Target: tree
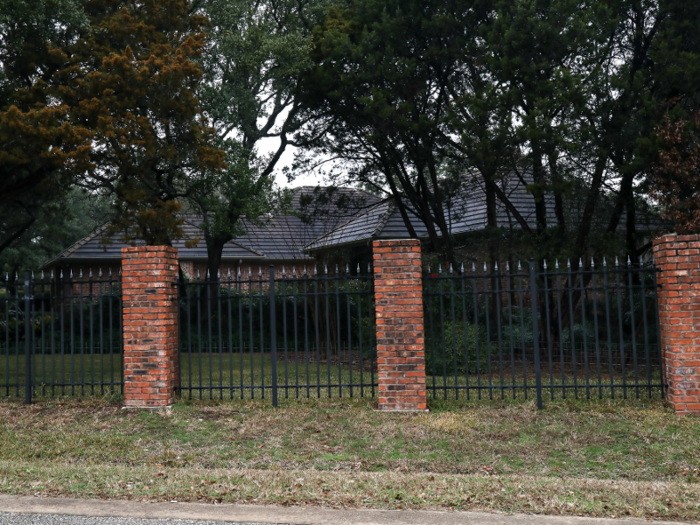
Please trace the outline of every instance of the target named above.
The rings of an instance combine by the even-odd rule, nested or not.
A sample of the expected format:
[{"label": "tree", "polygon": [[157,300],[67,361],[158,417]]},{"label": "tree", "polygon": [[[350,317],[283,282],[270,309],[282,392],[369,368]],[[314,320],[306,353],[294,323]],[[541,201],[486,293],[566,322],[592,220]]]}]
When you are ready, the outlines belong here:
[{"label": "tree", "polygon": [[700,110],[691,121],[682,120],[674,122],[669,118],[659,127],[658,132],[663,142],[659,163],[654,167],[651,184],[652,194],[663,207],[665,217],[672,220],[678,233],[700,233],[700,175]]},{"label": "tree", "polygon": [[125,241],[143,240],[150,245],[170,245],[174,238],[182,237],[182,218],[178,216],[185,180],[208,170],[224,169],[224,153],[211,145],[215,133],[203,115],[196,93],[203,74],[197,63],[204,45],[204,17],[189,14],[187,1],[181,0],[134,0],[125,3],[117,0],[92,0],[84,5],[93,30],[63,50],[66,63],[59,73],[60,83],[59,91],[64,98],[80,105],[74,118],[93,130],[91,160],[96,167],[82,181],[87,187],[105,189],[114,196],[112,219],[108,234],[120,233]]},{"label": "tree", "polygon": [[[201,61],[204,77],[198,95],[217,135],[217,145],[226,151],[228,169],[208,170],[204,175],[192,178],[186,185],[187,202],[190,208],[202,217],[202,230],[208,253],[208,268],[211,275],[216,277],[224,245],[245,231],[245,222],[259,222],[265,215],[285,202],[284,193],[275,189],[273,174],[276,165],[290,143],[291,134],[302,124],[299,120],[298,82],[301,74],[311,66],[309,54],[311,29],[322,14],[323,0],[263,0],[203,0],[194,7],[209,18],[208,39]],[[261,140],[276,139],[280,142],[276,150],[266,157],[258,153]]]}]

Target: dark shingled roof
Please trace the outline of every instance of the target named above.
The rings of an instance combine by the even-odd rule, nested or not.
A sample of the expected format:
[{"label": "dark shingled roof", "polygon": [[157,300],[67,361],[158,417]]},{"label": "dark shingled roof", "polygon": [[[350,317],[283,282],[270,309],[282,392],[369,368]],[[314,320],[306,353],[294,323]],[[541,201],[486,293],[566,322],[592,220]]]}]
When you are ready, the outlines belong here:
[{"label": "dark shingled roof", "polygon": [[[361,190],[350,188],[326,188],[305,186],[294,190],[290,207],[292,214],[266,217],[257,223],[243,221],[246,233],[225,244],[222,256],[224,260],[251,260],[310,259],[302,250],[304,246],[378,201],[378,197]],[[104,225],[68,248],[56,257],[42,265],[43,270],[59,262],[114,261],[121,259],[121,249],[129,245],[116,241],[104,244],[99,241],[108,226]],[[201,218],[195,215],[186,215],[183,228],[187,237],[173,242],[173,246],[178,248],[181,260],[205,260],[207,256],[205,241],[201,239],[196,247],[184,247],[187,240],[201,238]]]},{"label": "dark shingled roof", "polygon": [[[409,234],[402,217],[392,199],[388,199],[370,208],[363,214],[354,218],[307,245],[304,250],[311,252],[325,249],[362,243],[375,239],[396,238],[408,238]],[[468,181],[459,195],[447,200],[444,204],[450,233],[456,235],[484,229],[487,225],[485,192],[480,180],[476,178]],[[498,183],[501,188],[531,228],[536,228],[535,203],[533,195],[528,193],[521,179],[514,174]],[[496,201],[497,223],[499,227],[516,228],[520,227],[512,213],[500,201]],[[421,220],[409,211],[409,219],[418,237],[427,237],[427,229]],[[553,199],[546,196],[545,201],[548,219],[555,220]],[[531,182],[532,176],[523,175],[526,184]]]}]

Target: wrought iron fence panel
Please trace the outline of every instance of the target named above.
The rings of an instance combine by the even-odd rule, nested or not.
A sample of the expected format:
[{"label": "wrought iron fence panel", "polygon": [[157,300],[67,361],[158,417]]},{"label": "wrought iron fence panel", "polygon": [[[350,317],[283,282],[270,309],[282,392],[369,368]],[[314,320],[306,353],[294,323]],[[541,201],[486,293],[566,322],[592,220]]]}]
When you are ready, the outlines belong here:
[{"label": "wrought iron fence panel", "polygon": [[266,398],[303,398],[374,396],[377,387],[373,281],[371,273],[350,270],[318,273],[316,269],[272,269],[264,276],[261,268],[256,274],[218,276],[214,279],[187,279],[179,283],[180,369],[179,391],[184,397],[201,399]]},{"label": "wrought iron fence panel", "polygon": [[18,276],[7,276],[0,283],[0,392],[5,396],[24,396],[28,403],[34,396],[101,395],[123,392],[122,296],[119,276],[87,273],[75,275],[69,271],[37,277],[27,271],[22,279]]},{"label": "wrought iron fence panel", "polygon": [[556,398],[650,397],[663,395],[658,318],[656,268],[605,264],[572,271],[571,266],[550,268],[543,262],[538,268],[532,260],[527,266],[513,269],[507,264],[489,269],[453,272],[439,270],[424,277],[424,295],[426,334],[426,380],[429,393],[434,398],[485,397],[536,397],[540,406],[543,397]]}]

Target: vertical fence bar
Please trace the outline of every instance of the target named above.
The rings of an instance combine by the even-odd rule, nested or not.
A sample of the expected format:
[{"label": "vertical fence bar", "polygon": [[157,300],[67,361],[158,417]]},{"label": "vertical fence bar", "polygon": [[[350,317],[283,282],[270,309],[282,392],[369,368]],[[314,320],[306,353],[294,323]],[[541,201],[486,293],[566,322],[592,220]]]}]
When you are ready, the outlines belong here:
[{"label": "vertical fence bar", "polygon": [[25,299],[24,297],[25,307],[25,404],[32,404],[32,359],[31,336],[31,310],[32,306],[31,301],[31,272],[26,269],[24,277]]},{"label": "vertical fence bar", "polygon": [[277,352],[276,329],[276,313],[275,308],[276,304],[275,293],[275,269],[274,265],[270,265],[269,274],[269,288],[270,310],[271,354],[272,364],[271,362],[272,380],[271,386],[272,390],[272,403],[273,407],[278,407],[278,399],[277,362]]},{"label": "vertical fence bar", "polygon": [[537,401],[537,406],[539,410],[543,409],[540,362],[539,335],[539,323],[537,297],[536,270],[536,263],[534,259],[530,259],[530,286],[532,315],[533,345],[535,368],[536,389]]}]

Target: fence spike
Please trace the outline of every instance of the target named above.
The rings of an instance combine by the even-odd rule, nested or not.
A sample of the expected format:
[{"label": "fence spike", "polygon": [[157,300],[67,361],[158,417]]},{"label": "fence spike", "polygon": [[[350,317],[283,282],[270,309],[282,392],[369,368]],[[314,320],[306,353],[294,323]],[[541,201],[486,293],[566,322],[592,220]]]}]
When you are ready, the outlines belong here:
[{"label": "fence spike", "polygon": [[327,264],[324,264],[324,275],[328,275],[328,271]]},{"label": "fence spike", "polygon": [[306,277],[307,275],[307,270],[306,265],[304,265],[303,270],[303,276]]},{"label": "fence spike", "polygon": [[53,281],[54,279],[54,273],[53,268],[50,273],[50,280]]},{"label": "fence spike", "polygon": [[72,279],[73,279],[73,272],[71,268],[69,278]]},{"label": "fence spike", "polygon": [[82,279],[83,277],[82,267],[81,269],[80,267],[79,274],[79,278]]},{"label": "fence spike", "polygon": [[558,260],[559,259],[555,258],[555,269],[557,270],[559,269],[559,265]]},{"label": "fence spike", "polygon": [[631,260],[629,255],[628,254],[627,261],[627,265],[630,266],[631,264]]},{"label": "fence spike", "polygon": [[496,260],[495,265],[495,270],[497,273],[498,269],[498,263]]},{"label": "fence spike", "polygon": [[591,269],[594,269],[595,267],[595,265],[593,257],[591,257]]},{"label": "fence spike", "polygon": [[237,272],[237,276],[239,280],[241,277],[241,270],[239,265]]},{"label": "fence spike", "polygon": [[544,270],[547,270],[547,262],[545,258],[543,261],[543,266]]},{"label": "fence spike", "polygon": [[464,272],[464,266],[462,262],[461,264],[460,271],[462,275]]},{"label": "fence spike", "polygon": [[442,272],[441,268],[441,264],[439,264],[439,266],[438,273],[441,274]]},{"label": "fence spike", "polygon": [[296,270],[294,265],[293,267],[292,274],[295,279],[296,277]]},{"label": "fence spike", "polygon": [[9,277],[7,272],[6,271],[5,280],[7,282],[9,281]]},{"label": "fence spike", "polygon": [[604,256],[603,261],[603,267],[606,268],[607,266],[606,258]]},{"label": "fence spike", "polygon": [[518,264],[518,271],[521,271],[522,267],[521,266],[521,262],[519,259]]},{"label": "fence spike", "polygon": [[316,263],[314,266],[314,270],[313,272],[314,276],[318,275],[318,271]]},{"label": "fence spike", "polygon": [[31,279],[34,280],[34,271],[32,271],[31,274]]},{"label": "fence spike", "polygon": [[102,271],[101,267],[99,268],[98,269],[98,278],[102,278]]},{"label": "fence spike", "polygon": [[579,268],[582,269],[583,267],[582,258],[580,258],[579,261]]},{"label": "fence spike", "polygon": [[15,282],[18,282],[18,274],[19,273],[15,272]]},{"label": "fence spike", "polygon": [[282,274],[283,279],[286,275],[285,267],[283,264],[282,273]]},{"label": "fence spike", "polygon": [[262,278],[262,270],[260,265],[259,268],[259,278]]},{"label": "fence spike", "polygon": [[368,274],[371,274],[371,263],[368,262],[367,267]]},{"label": "fence spike", "polygon": [[472,272],[476,272],[475,265],[474,261],[472,264]]},{"label": "fence spike", "polygon": [[349,265],[350,264],[346,264],[346,275],[349,275],[350,274]]},{"label": "fence spike", "polygon": [[619,267],[619,261],[617,255],[615,258],[615,266],[618,267]]},{"label": "fence spike", "polygon": [[252,279],[252,269],[249,265],[248,272],[249,276],[249,280]]},{"label": "fence spike", "polygon": [[361,270],[360,265],[358,262],[357,269],[357,274],[359,277]]},{"label": "fence spike", "polygon": [[336,269],[335,267],[336,272],[336,276],[338,276],[339,272],[339,268],[337,263],[336,265]]},{"label": "fence spike", "polygon": [[429,263],[427,266],[428,273],[430,274],[431,272],[431,267]]},{"label": "fence spike", "polygon": [[567,268],[569,268],[570,270],[571,266],[570,260],[568,257],[567,260]]},{"label": "fence spike", "polygon": [[220,279],[221,275],[220,273],[220,269],[217,269],[217,279]]},{"label": "fence spike", "polygon": [[487,266],[486,262],[484,262],[483,271],[486,272],[487,272]]},{"label": "fence spike", "polygon": [[196,278],[198,281],[200,278],[200,271],[201,270],[197,269],[197,273]]},{"label": "fence spike", "polygon": [[123,275],[122,274],[122,269],[120,266],[118,273],[119,276]]},{"label": "fence spike", "polygon": [[210,278],[210,274],[209,269],[207,269],[206,274],[206,280],[209,280]]},{"label": "fence spike", "polygon": [[230,267],[228,267],[227,272],[227,279],[230,280],[231,278]]},{"label": "fence spike", "polygon": [[506,271],[509,272],[510,272],[509,261],[506,261]]}]

